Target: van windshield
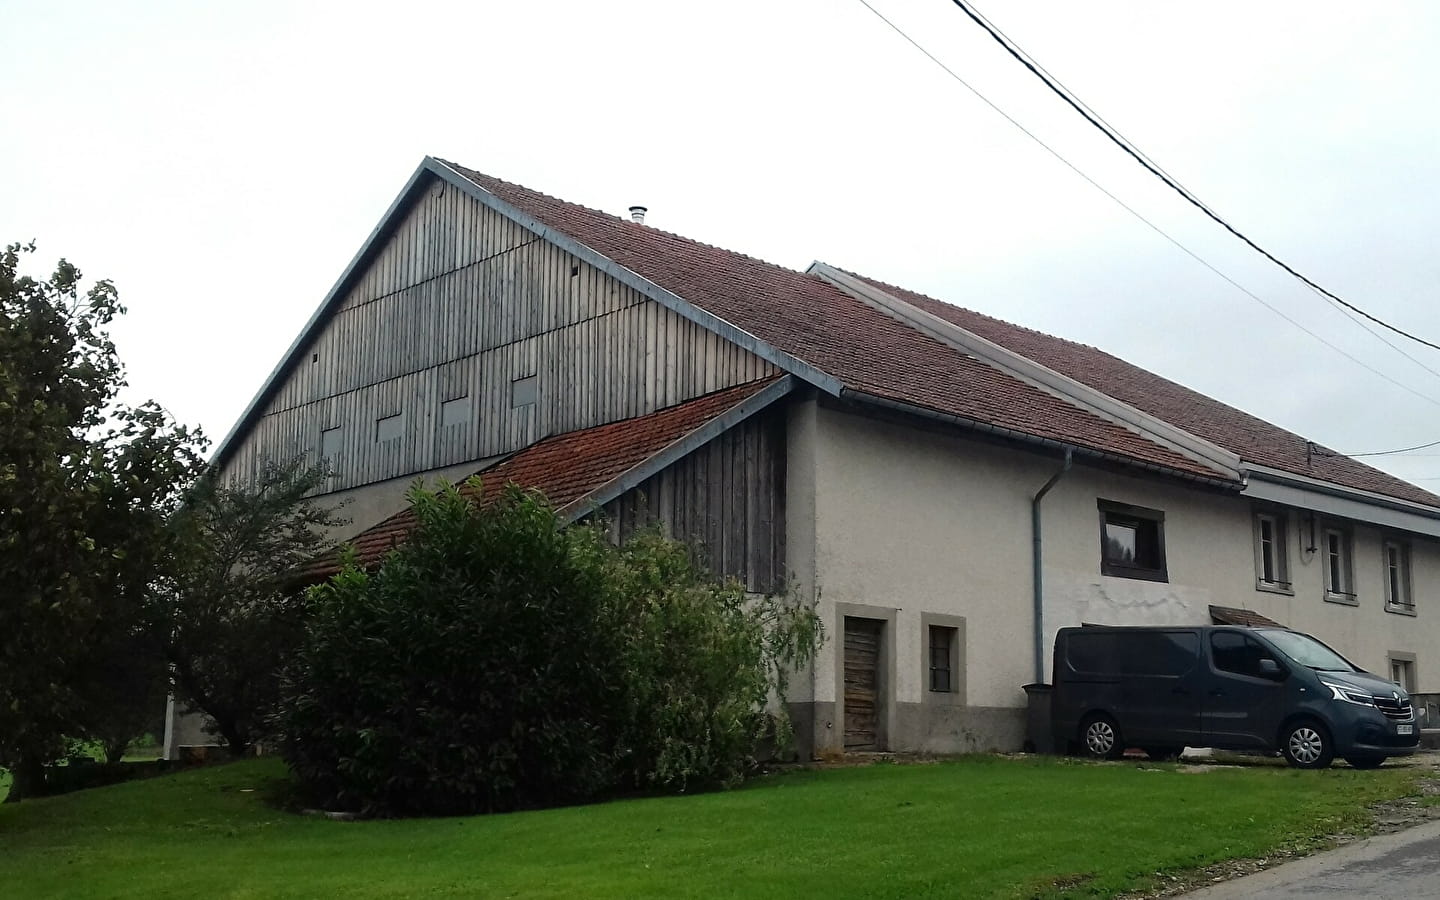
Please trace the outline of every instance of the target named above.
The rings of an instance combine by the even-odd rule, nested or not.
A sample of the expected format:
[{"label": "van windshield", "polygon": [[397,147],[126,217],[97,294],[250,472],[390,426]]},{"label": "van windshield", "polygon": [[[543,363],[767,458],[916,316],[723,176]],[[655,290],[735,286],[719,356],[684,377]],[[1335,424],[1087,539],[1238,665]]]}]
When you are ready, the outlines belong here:
[{"label": "van windshield", "polygon": [[1324,644],[1309,635],[1286,631],[1266,631],[1263,636],[1286,656],[1298,664],[1320,671],[1354,672],[1359,670],[1354,665]]}]

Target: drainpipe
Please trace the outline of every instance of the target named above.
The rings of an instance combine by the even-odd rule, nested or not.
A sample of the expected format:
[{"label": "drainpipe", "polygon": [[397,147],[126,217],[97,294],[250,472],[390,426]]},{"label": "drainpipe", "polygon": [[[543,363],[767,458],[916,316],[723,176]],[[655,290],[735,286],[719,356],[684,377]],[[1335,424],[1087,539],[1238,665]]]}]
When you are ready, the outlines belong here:
[{"label": "drainpipe", "polygon": [[1034,676],[1035,683],[1042,683],[1044,672],[1044,646],[1042,552],[1043,548],[1041,503],[1046,495],[1072,466],[1072,450],[1067,446],[1062,467],[1052,475],[1032,498],[1032,535],[1033,543],[1032,556],[1033,574]]}]

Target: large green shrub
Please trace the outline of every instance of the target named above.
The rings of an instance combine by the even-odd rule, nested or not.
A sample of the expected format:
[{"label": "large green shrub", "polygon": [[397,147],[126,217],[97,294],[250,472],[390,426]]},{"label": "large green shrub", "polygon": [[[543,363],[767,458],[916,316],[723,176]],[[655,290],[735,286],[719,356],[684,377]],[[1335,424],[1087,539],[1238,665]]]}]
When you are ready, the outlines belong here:
[{"label": "large green shrub", "polygon": [[621,786],[681,789],[695,783],[732,782],[743,774],[760,740],[772,731],[762,709],[788,669],[810,658],[818,638],[818,621],[810,611],[773,598],[749,602],[739,586],[714,584],[694,568],[684,547],[648,533],[615,548],[596,525],[564,527],[541,497],[511,486],[490,506],[480,510],[452,487],[413,490],[411,499],[418,526],[373,574],[352,565],[313,591],[309,636],[289,675],[279,723],[284,755],[303,784],[326,806],[384,815],[459,814],[584,801]]}]

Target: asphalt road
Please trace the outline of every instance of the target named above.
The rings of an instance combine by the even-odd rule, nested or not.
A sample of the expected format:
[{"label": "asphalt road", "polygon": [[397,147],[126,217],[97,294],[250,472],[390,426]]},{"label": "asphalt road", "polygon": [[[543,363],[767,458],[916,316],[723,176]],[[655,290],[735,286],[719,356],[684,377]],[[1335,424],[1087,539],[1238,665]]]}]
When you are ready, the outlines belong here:
[{"label": "asphalt road", "polygon": [[1400,832],[1373,838],[1184,895],[1191,900],[1289,900],[1296,898],[1331,900],[1358,898],[1366,900],[1411,900],[1440,897],[1440,822],[1433,822]]}]

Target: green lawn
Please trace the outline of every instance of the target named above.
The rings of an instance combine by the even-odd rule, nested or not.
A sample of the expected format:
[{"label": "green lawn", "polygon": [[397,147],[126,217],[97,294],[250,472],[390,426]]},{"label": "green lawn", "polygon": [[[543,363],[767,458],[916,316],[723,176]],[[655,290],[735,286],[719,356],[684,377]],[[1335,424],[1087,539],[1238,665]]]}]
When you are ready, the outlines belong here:
[{"label": "green lawn", "polygon": [[1172,871],[1313,842],[1324,834],[1367,825],[1366,805],[1413,791],[1415,772],[1399,770],[1303,772],[1265,767],[1184,774],[1170,767],[1083,764],[1058,760],[975,758],[930,765],[880,765],[769,776],[733,792],[622,801],[591,806],[485,817],[348,823],[296,816],[267,806],[266,791],[285,776],[275,760],[250,761],[0,808],[0,886],[13,897],[407,897],[411,896],[636,897],[960,897],[1102,896],[1145,885],[1157,870]]}]

